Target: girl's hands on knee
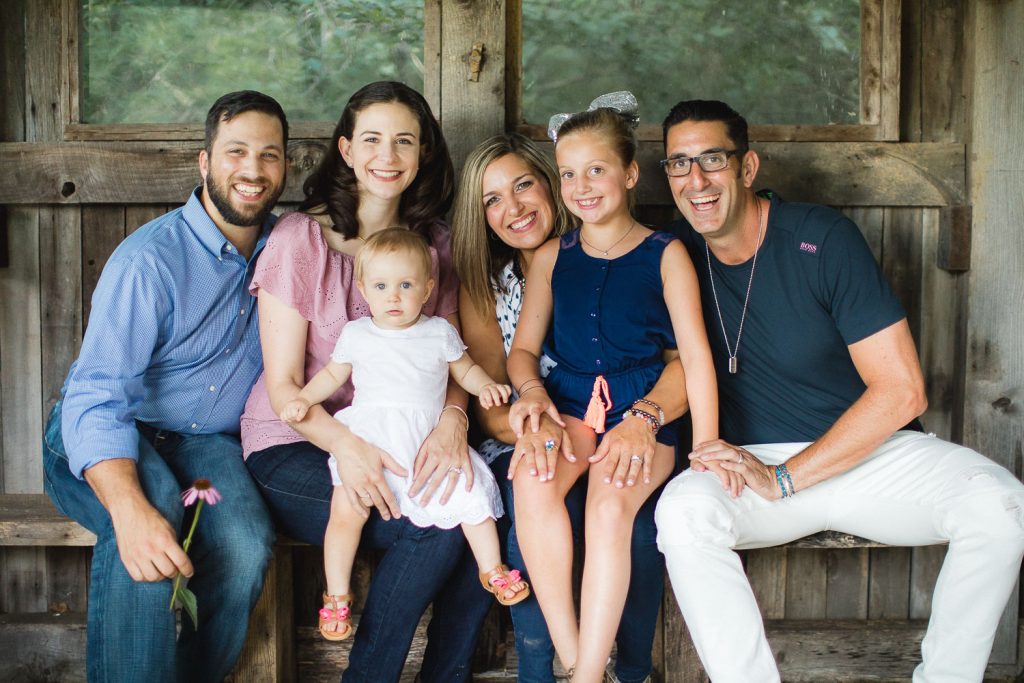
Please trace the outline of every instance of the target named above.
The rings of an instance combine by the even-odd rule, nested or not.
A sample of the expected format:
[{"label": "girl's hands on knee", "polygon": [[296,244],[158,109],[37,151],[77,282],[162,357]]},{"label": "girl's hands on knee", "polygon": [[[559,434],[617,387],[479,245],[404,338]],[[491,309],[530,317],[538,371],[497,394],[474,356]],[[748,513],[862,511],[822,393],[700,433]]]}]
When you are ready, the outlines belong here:
[{"label": "girl's hands on knee", "polygon": [[624,486],[634,486],[639,480],[648,485],[651,480],[651,471],[656,443],[654,434],[646,422],[629,416],[607,432],[595,452],[589,459],[592,464],[604,460],[604,482],[620,488]]},{"label": "girl's hands on knee", "polygon": [[520,436],[516,443],[508,472],[508,479],[512,480],[521,464],[528,469],[530,475],[539,477],[540,481],[551,481],[554,477],[559,454],[571,462],[576,463],[576,457],[573,452],[571,440],[565,428],[552,420],[548,414],[542,413],[538,431],[530,431]]},{"label": "girl's hands on knee", "polygon": [[412,498],[422,495],[419,502],[423,505],[428,504],[433,498],[438,489],[444,487],[439,501],[443,506],[449,500],[460,480],[465,480],[465,491],[471,491],[474,481],[474,472],[470,461],[467,435],[468,425],[464,410],[442,410],[438,423],[425,440],[418,451],[414,465],[414,478],[408,494]]},{"label": "girl's hands on knee", "polygon": [[482,408],[489,409],[507,403],[511,395],[512,391],[511,387],[506,384],[491,383],[482,387],[479,394],[479,398]]},{"label": "girl's hands on knee", "polygon": [[520,396],[510,408],[509,417],[509,423],[510,427],[517,438],[521,438],[526,430],[527,422],[531,432],[536,433],[540,429],[541,415],[546,415],[561,427],[565,427],[565,423],[545,390],[540,386],[532,388]]}]

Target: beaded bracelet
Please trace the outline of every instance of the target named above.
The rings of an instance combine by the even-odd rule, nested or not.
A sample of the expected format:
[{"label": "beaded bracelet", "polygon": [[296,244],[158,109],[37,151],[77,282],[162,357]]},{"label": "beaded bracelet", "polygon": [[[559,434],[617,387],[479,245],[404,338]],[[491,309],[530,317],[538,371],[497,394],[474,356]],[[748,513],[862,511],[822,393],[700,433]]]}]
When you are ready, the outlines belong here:
[{"label": "beaded bracelet", "polygon": [[653,434],[657,434],[661,427],[661,422],[653,415],[641,409],[631,407],[624,412],[623,419],[629,416],[637,417],[646,423],[651,429]]},{"label": "beaded bracelet", "polygon": [[634,408],[638,404],[643,404],[651,407],[656,411],[658,420],[660,424],[665,424],[665,415],[661,406],[654,402],[643,398],[634,401],[633,406]]},{"label": "beaded bracelet", "polygon": [[789,472],[785,463],[775,466],[775,474],[783,499],[795,495],[795,489]]}]

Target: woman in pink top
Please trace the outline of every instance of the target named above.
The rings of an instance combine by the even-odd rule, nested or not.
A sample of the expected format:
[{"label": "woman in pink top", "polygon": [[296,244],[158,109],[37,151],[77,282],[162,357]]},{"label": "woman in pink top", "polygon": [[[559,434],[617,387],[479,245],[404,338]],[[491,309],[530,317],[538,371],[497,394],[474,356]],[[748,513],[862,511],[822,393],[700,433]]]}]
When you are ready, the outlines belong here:
[{"label": "woman in pink top", "polygon": [[[277,419],[280,411],[329,360],[334,344],[347,321],[369,315],[369,308],[354,284],[353,259],[370,234],[400,225],[429,239],[435,288],[422,312],[446,318],[457,327],[458,282],[452,266],[447,225],[442,222],[453,196],[453,168],[442,133],[423,96],[399,82],[376,82],[356,92],[345,107],[323,161],[303,186],[306,198],[297,211],[279,219],[256,268],[250,290],[258,296],[264,372],[253,389],[241,421],[243,449],[247,464],[284,534],[312,544],[322,544],[333,490],[327,455],[333,453],[349,499],[369,516],[361,543],[386,551],[373,576],[343,681],[398,681],[417,624],[427,605],[439,595],[430,629],[444,636],[430,639],[421,674],[423,683],[469,680],[469,663],[479,624],[491,603],[477,581],[473,561],[462,562],[464,538],[458,529],[419,528],[404,518],[384,478],[384,467],[402,476],[407,472],[384,451],[362,440],[331,415],[351,402],[351,383],[321,405],[313,406],[304,422],[291,426]],[[466,392],[451,382],[439,422],[416,456],[411,494],[425,501],[439,494],[444,503],[458,484],[472,485],[467,441]]]}]

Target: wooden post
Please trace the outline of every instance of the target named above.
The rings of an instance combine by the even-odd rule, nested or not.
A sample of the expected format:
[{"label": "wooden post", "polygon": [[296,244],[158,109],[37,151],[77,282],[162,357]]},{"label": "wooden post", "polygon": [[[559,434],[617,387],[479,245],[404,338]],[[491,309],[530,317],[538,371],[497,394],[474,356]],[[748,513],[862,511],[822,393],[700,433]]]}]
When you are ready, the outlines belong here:
[{"label": "wooden post", "polygon": [[[505,82],[506,46],[505,24],[506,0],[450,0],[441,3],[442,23],[441,56],[441,123],[458,174],[466,156],[483,139],[505,131]],[[478,73],[473,71],[472,49],[476,43],[482,43],[483,49]]]},{"label": "wooden post", "polygon": [[[970,317],[967,327],[968,338],[964,441],[970,446],[1020,475],[1024,429],[1024,320],[1020,315],[1020,303],[1024,296],[1024,245],[1019,230],[1024,221],[1024,199],[1020,193],[1024,183],[1024,90],[1021,65],[1024,61],[1024,2],[996,2],[985,0],[971,3],[967,45],[973,48],[972,68],[967,75],[973,86],[971,116],[970,203],[973,207],[972,261],[978,266],[968,272]],[[1017,646],[1018,594],[1016,589],[998,632],[991,659],[995,663],[1015,663]]]}]

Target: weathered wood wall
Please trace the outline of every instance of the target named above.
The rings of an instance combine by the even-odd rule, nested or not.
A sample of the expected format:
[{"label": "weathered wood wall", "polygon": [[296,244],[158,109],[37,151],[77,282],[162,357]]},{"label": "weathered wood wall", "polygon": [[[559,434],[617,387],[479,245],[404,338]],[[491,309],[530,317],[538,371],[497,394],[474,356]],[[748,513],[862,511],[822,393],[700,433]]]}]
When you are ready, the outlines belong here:
[{"label": "weathered wood wall", "polygon": [[[1024,297],[1022,243],[1016,232],[1024,217],[1019,189],[1024,186],[1024,80],[1021,75],[1024,1],[902,0],[898,142],[773,142],[757,145],[764,155],[764,183],[790,198],[826,202],[840,207],[859,224],[906,307],[924,366],[930,403],[925,426],[940,436],[968,443],[1020,473],[1024,427],[1019,406],[1024,378],[1024,359],[1017,308]],[[18,170],[0,175],[0,203],[5,204],[0,264],[0,492],[41,492],[41,427],[81,342],[91,295],[107,256],[126,234],[181,202],[196,180],[195,153],[200,144],[180,130],[118,142],[95,140],[86,130],[64,135],[74,90],[60,45],[74,42],[75,3],[62,0],[9,0],[0,4],[0,168]],[[928,619],[931,589],[944,553],[943,548],[854,550],[770,549],[746,553],[747,569],[768,619]],[[518,2],[494,0],[472,3],[427,0],[426,95],[442,120],[458,163],[479,139],[514,125],[515,97],[506,86],[517,79]],[[0,613],[83,612],[89,552],[75,549],[11,549],[0,552]],[[655,646],[660,680],[692,680],[700,671],[680,634],[686,629],[668,592]],[[644,212],[654,217],[671,215],[665,184],[654,163],[661,155],[658,141],[642,142]],[[308,624],[320,576],[318,553],[296,550],[297,624]],[[973,205],[973,254],[949,253],[950,207]],[[1015,662],[1017,604],[1013,605],[992,661]],[[465,56],[476,41],[487,45],[479,81],[469,81]],[[293,167],[301,171],[315,153],[315,140],[292,144]],[[501,632],[491,632],[480,662],[493,663],[500,648]],[[299,174],[294,173],[285,199],[296,200]],[[892,65],[878,64],[879,78],[891,79]]]}]

